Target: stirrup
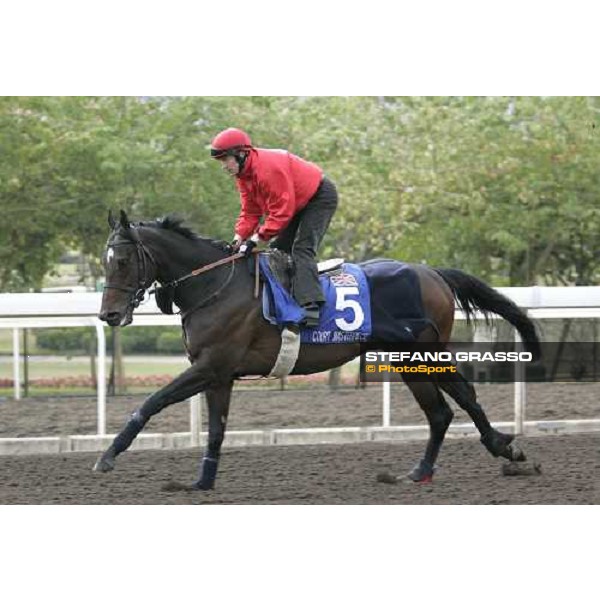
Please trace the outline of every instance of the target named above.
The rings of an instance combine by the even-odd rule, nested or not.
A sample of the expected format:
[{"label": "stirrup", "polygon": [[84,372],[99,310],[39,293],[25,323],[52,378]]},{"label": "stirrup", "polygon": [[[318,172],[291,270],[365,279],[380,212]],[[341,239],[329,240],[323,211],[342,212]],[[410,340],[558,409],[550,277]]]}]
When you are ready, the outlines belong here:
[{"label": "stirrup", "polygon": [[317,327],[320,322],[320,309],[319,305],[315,303],[316,304],[310,304],[303,307],[305,315],[302,322],[304,326],[311,328]]}]

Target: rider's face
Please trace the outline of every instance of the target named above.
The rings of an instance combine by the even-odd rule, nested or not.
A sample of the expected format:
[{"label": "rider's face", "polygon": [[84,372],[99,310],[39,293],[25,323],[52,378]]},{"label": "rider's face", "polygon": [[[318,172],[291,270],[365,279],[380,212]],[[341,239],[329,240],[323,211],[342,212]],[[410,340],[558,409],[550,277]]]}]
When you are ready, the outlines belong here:
[{"label": "rider's face", "polygon": [[232,176],[238,175],[239,171],[239,165],[235,157],[230,155],[228,155],[218,160],[221,164],[222,169]]}]

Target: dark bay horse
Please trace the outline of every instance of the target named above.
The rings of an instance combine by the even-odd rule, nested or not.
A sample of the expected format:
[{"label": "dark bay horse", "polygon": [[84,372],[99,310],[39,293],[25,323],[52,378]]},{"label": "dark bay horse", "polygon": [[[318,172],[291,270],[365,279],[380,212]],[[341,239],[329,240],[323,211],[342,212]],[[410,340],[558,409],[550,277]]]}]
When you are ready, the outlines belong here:
[{"label": "dark bay horse", "polygon": [[[181,312],[184,338],[191,366],[170,383],[148,397],[126,424],[93,468],[101,473],[113,470],[117,456],[128,448],[149,419],[168,406],[204,391],[208,407],[208,444],[194,489],[207,490],[214,487],[221,447],[224,439],[233,384],[237,377],[252,375],[268,375],[275,361],[281,344],[279,329],[263,320],[260,299],[254,298],[254,279],[244,259],[228,262],[194,277],[185,277],[196,269],[229,257],[228,244],[197,236],[171,216],[149,223],[130,223],[126,214],[121,210],[120,221],[109,218],[111,230],[103,260],[106,272],[106,284],[99,317],[113,327],[128,325],[147,288],[157,281],[173,294],[172,298]],[[474,277],[456,269],[435,269],[422,265],[415,265],[426,315],[437,326],[426,328],[417,341],[449,341],[452,330],[456,300],[470,319],[478,309],[484,314],[495,313],[508,321],[519,331],[527,350],[539,356],[539,342],[533,323],[513,302]],[[404,380],[428,419],[430,435],[423,458],[408,476],[414,481],[431,481],[434,465],[453,414],[442,393],[447,393],[468,413],[481,435],[481,441],[492,455],[513,461],[526,460],[513,435],[494,430],[477,400],[474,388],[459,372],[446,381],[415,381],[407,376]],[[309,374],[337,368],[360,354],[360,344],[301,345],[298,360],[291,374]],[[375,288],[370,303],[379,302]],[[157,296],[159,306],[166,302]],[[177,286],[168,284],[181,280]]]}]

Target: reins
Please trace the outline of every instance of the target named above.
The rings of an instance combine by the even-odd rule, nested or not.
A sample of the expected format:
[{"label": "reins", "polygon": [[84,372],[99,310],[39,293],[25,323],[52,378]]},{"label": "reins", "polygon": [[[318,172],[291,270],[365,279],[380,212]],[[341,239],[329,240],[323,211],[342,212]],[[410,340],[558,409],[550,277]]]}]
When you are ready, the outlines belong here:
[{"label": "reins", "polygon": [[184,312],[180,311],[182,322],[191,314],[197,310],[213,302],[232,280],[235,270],[235,260],[244,255],[232,255],[231,260],[225,261],[226,260],[217,261],[219,264],[214,263],[207,265],[208,269],[203,269],[203,268],[195,270],[194,274],[189,274],[188,278],[202,273],[218,266],[231,262],[231,268],[228,276],[223,284],[209,296]]},{"label": "reins", "polygon": [[[187,274],[175,280],[161,285],[161,287],[177,287],[182,282],[227,263],[232,262],[244,256],[244,253],[236,253],[236,254],[229,256],[204,266],[194,270]],[[149,292],[153,294],[153,291]]]},{"label": "reins", "polygon": [[[137,308],[143,300],[145,292],[148,291],[148,295],[156,294],[157,291],[167,288],[177,288],[181,283],[226,264],[232,263],[231,269],[226,279],[218,289],[190,309],[179,313],[183,320],[197,310],[213,302],[231,281],[235,271],[235,262],[246,255],[239,252],[198,268],[172,281],[156,286],[152,289],[148,289],[146,257],[155,265],[156,265],[151,253],[147,250],[134,227],[130,231],[134,239],[108,244],[109,247],[115,247],[120,245],[135,244],[138,258],[138,274],[139,278],[137,288],[122,286],[114,284],[105,284],[104,288],[114,288],[131,294],[130,303],[133,309]],[[255,273],[256,280],[255,285],[255,298],[258,297],[258,259],[257,257]],[[258,249],[253,249],[253,254],[259,254]]]},{"label": "reins", "polygon": [[[226,280],[217,290],[194,306],[186,311],[180,313],[183,322],[190,314],[214,301],[230,282],[233,277],[235,269],[235,261],[245,256],[243,253],[237,253],[194,270],[172,282],[165,284],[160,287],[176,287],[182,282],[225,264],[232,263],[232,267]],[[258,256],[255,259],[255,276],[254,297],[258,298],[259,280],[259,266]],[[253,254],[257,255],[260,251],[254,248]],[[149,291],[150,294],[155,293],[156,289]]]}]

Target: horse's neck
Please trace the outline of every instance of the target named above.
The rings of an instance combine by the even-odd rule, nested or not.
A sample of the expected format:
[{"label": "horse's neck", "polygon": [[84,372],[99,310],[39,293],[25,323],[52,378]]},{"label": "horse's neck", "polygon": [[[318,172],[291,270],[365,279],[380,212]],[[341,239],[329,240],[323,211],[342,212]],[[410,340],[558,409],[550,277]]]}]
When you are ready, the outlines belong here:
[{"label": "horse's neck", "polygon": [[149,231],[144,241],[151,253],[157,267],[157,278],[160,283],[166,283],[176,279],[198,268],[216,261],[224,257],[226,254],[211,244],[209,240],[191,240],[172,232],[162,232],[162,236]]},{"label": "horse's neck", "polygon": [[[157,279],[162,284],[171,283],[199,268],[215,262],[226,257],[226,253],[213,245],[210,240],[203,239],[197,240],[192,240],[172,234],[166,234],[149,236],[144,240],[156,263],[157,269]],[[207,301],[217,293],[222,293],[222,297],[235,293],[245,269],[237,269],[235,281],[231,281],[230,275],[233,275],[233,262],[227,267],[217,268],[207,271],[196,277],[187,278],[184,284],[178,286],[174,289],[172,299],[183,314],[194,310],[201,302]],[[251,274],[246,270],[245,278],[249,279]]]}]

